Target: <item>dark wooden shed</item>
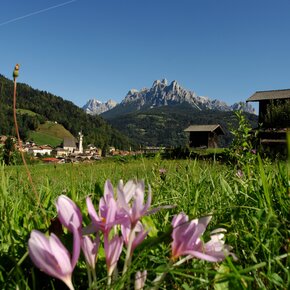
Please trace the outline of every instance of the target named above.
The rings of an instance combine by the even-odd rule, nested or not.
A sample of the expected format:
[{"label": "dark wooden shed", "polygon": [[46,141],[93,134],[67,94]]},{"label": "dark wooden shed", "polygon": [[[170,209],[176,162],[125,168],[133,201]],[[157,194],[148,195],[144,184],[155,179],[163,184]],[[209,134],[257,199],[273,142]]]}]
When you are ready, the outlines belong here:
[{"label": "dark wooden shed", "polygon": [[261,146],[270,148],[274,149],[278,152],[286,151],[286,134],[290,127],[290,89],[284,89],[282,90],[258,91],[251,96],[251,97],[247,99],[247,102],[259,102],[259,127],[258,136]]},{"label": "dark wooden shed", "polygon": [[[262,124],[262,128],[285,128],[290,127],[290,123],[289,122],[290,118],[288,113],[290,110],[290,89],[285,89],[283,90],[259,91],[255,93],[247,99],[247,102],[259,102],[259,124]],[[276,106],[284,106],[285,108],[278,117],[271,116],[271,110]]]},{"label": "dark wooden shed", "polygon": [[189,126],[189,127],[183,131],[191,133],[190,134],[189,139],[189,145],[190,147],[199,148],[217,148],[218,146],[218,136],[220,135],[224,135],[224,132],[220,125],[216,124],[217,125],[193,125]]}]

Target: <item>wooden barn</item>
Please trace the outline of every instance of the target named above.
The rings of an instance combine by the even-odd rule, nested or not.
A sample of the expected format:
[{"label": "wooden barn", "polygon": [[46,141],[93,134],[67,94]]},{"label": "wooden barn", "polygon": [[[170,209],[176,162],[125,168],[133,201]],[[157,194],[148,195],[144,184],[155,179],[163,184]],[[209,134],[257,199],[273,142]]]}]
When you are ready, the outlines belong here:
[{"label": "wooden barn", "polygon": [[218,146],[218,136],[220,135],[224,135],[224,132],[220,125],[216,124],[217,125],[193,125],[189,126],[189,127],[183,131],[190,133],[189,138],[189,146],[195,148],[217,148]]},{"label": "wooden barn", "polygon": [[261,145],[268,147],[280,149],[286,148],[286,134],[290,127],[290,89],[286,89],[282,90],[258,91],[251,96],[251,97],[247,99],[247,102],[259,102],[259,131],[258,136]]},{"label": "wooden barn", "polygon": [[[290,127],[289,121],[290,119],[288,113],[290,109],[290,89],[286,89],[284,90],[258,91],[251,96],[251,97],[247,99],[247,102],[259,102],[259,124],[262,124],[262,128],[281,128]],[[275,110],[277,112],[275,115]]]}]

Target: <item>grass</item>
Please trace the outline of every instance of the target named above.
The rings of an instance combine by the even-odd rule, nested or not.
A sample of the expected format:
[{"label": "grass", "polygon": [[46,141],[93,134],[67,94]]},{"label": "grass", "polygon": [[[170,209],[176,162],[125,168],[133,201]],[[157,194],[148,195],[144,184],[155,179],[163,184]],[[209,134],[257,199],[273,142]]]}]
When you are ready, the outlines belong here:
[{"label": "grass", "polygon": [[48,121],[43,124],[40,124],[36,131],[34,131],[30,132],[29,139],[33,140],[36,144],[41,145],[45,145],[47,144],[52,146],[55,147],[59,146],[63,141],[64,137],[69,137],[73,138],[73,135],[61,125],[53,122]]},{"label": "grass", "polygon": [[23,115],[27,114],[25,115],[34,116],[40,115],[30,110],[24,109],[16,109],[17,113],[18,114]]},{"label": "grass", "polygon": [[56,147],[60,145],[63,141],[63,139],[52,136],[44,133],[38,132],[30,132],[29,137],[29,139],[34,141],[37,145],[49,145],[53,147]]},{"label": "grass", "polygon": [[[38,205],[29,185],[25,171],[21,166],[1,167],[0,174],[1,213],[0,236],[0,288],[8,289],[62,289],[62,282],[52,279],[35,268],[27,255],[27,242],[32,229],[38,229],[45,232],[50,225],[50,220],[56,216],[55,201],[58,195],[64,193],[75,201],[82,210],[85,224],[89,224],[84,197],[90,195],[96,205],[102,194],[105,180],[109,178],[115,187],[119,179],[126,181],[133,178],[143,179],[152,186],[153,207],[161,205],[176,205],[173,209],[160,211],[142,221],[151,228],[151,233],[144,243],[137,248],[134,254],[131,270],[132,275],[138,270],[147,269],[148,275],[146,285],[150,287],[157,274],[166,270],[168,273],[160,289],[290,289],[290,257],[289,253],[290,243],[289,209],[290,205],[290,188],[287,164],[283,162],[260,161],[254,164],[246,164],[242,169],[243,175],[238,177],[233,167],[215,162],[188,160],[176,160],[166,161],[157,157],[150,160],[146,159],[130,160],[106,160],[91,164],[36,165],[29,167],[42,203]],[[220,263],[211,263],[195,259],[189,261],[180,267],[173,269],[167,266],[170,253],[170,226],[173,215],[182,211],[194,218],[212,214],[213,218],[206,233],[207,238],[210,231],[219,227],[227,228],[226,243],[232,246],[238,260],[234,261],[230,258]],[[84,289],[88,288],[84,261],[82,257],[73,274],[75,289]],[[98,289],[106,289],[106,273],[103,249],[101,247],[97,264]],[[124,281],[114,283],[114,289],[122,288]],[[160,177],[159,168],[166,168],[166,175]],[[124,252],[119,263],[123,264]],[[70,235],[64,235],[65,240]]]}]

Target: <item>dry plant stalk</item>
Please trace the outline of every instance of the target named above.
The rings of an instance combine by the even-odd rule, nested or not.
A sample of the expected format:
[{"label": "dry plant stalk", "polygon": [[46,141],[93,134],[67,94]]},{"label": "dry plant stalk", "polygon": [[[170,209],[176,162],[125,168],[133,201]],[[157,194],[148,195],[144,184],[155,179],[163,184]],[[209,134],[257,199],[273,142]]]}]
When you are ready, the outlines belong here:
[{"label": "dry plant stalk", "polygon": [[34,183],[32,179],[31,174],[26,162],[23,151],[22,142],[20,138],[20,136],[18,126],[16,112],[16,102],[17,88],[17,84],[16,80],[19,74],[19,64],[16,64],[13,73],[14,88],[13,101],[13,110],[14,124],[18,142],[18,145],[22,160],[26,170],[29,182],[32,188],[32,190],[34,194],[37,201],[37,204],[40,208],[45,219],[47,222],[47,218],[45,212],[45,211],[42,206],[40,200],[39,195],[35,187]]}]

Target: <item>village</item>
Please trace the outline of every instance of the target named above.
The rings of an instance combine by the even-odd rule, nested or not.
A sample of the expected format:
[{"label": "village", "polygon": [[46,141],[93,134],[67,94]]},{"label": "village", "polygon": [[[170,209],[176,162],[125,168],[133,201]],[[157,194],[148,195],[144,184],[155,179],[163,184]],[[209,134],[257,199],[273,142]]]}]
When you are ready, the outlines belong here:
[{"label": "village", "polygon": [[[167,149],[164,147],[144,147],[137,151],[128,150],[120,150],[113,147],[108,147],[107,152],[103,152],[102,148],[98,148],[92,144],[88,144],[85,149],[83,146],[83,134],[79,131],[78,138],[70,137],[65,137],[61,145],[55,148],[49,145],[39,145],[30,141],[17,143],[15,137],[10,137],[13,141],[16,150],[21,151],[28,154],[35,159],[40,159],[46,163],[66,163],[89,162],[99,160],[106,156],[124,156],[160,152]],[[290,89],[285,90],[258,91],[248,98],[246,102],[259,102],[259,113],[258,117],[259,123],[259,127],[252,130],[252,134],[257,136],[261,148],[268,149],[281,152],[286,151],[286,135],[288,128],[287,118],[283,121],[283,114],[287,116],[287,111],[289,101]],[[189,134],[188,145],[191,148],[205,149],[210,148],[218,148],[218,137],[225,134],[224,129],[218,124],[209,124],[207,125],[193,124],[183,130]],[[3,134],[0,138],[0,147],[3,147],[8,137]],[[279,106],[283,110],[276,110]],[[287,109],[283,109],[283,105]]]},{"label": "village", "polygon": [[63,139],[63,142],[61,146],[54,148],[49,145],[38,145],[34,142],[30,141],[24,142],[21,141],[19,145],[15,137],[13,137],[2,135],[0,137],[0,148],[3,147],[7,139],[11,138],[14,144],[15,150],[21,152],[21,151],[31,156],[31,158],[38,159],[45,163],[69,163],[90,162],[100,160],[107,155],[108,156],[121,156],[136,155],[141,154],[145,152],[156,152],[165,148],[157,147],[147,147],[141,150],[135,151],[119,150],[112,146],[108,148],[108,152],[104,153],[101,148],[98,148],[92,144],[88,144],[86,148],[83,147],[83,135],[80,131],[78,138],[71,138],[67,137]]}]

